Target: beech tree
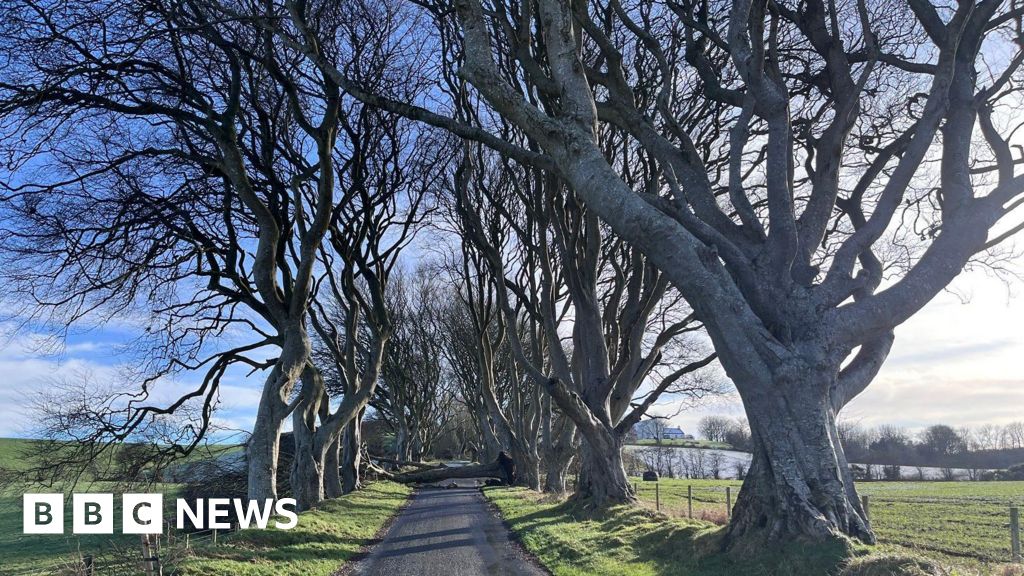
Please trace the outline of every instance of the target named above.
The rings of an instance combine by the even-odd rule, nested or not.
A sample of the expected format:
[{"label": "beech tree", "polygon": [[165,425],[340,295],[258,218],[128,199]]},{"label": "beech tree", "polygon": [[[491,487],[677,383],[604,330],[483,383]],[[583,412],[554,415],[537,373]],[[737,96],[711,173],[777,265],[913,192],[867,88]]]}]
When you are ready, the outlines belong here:
[{"label": "beech tree", "polygon": [[[201,4],[149,3],[134,5],[70,1],[45,4],[29,0],[3,4],[5,70],[0,86],[1,111],[11,170],[5,179],[6,249],[17,256],[20,271],[6,277],[44,313],[50,326],[67,329],[131,309],[142,309],[150,321],[152,367],[131,402],[97,434],[106,441],[123,440],[152,414],[171,413],[195,398],[203,402],[203,425],[194,431],[197,442],[207,428],[221,378],[230,365],[241,363],[267,372],[255,425],[247,447],[250,497],[275,498],[279,428],[290,411],[289,397],[310,354],[305,315],[312,289],[314,264],[333,209],[333,154],[339,92],[335,83],[305,61],[273,47],[269,35],[213,19]],[[148,400],[151,386],[158,377],[184,370],[205,370],[201,386],[165,406]],[[228,349],[211,341],[237,327],[252,335],[251,341]],[[270,362],[250,357],[266,345],[280,351]]]},{"label": "beech tree", "polygon": [[[753,461],[729,530],[732,543],[756,534],[775,540],[793,536],[823,539],[841,533],[873,543],[874,535],[859,503],[836,430],[836,414],[871,382],[892,346],[894,328],[915,314],[964,269],[1024,228],[1012,215],[1023,202],[1024,178],[1009,138],[1019,120],[1007,112],[1020,106],[1022,7],[995,0],[940,6],[918,0],[904,4],[862,0],[841,5],[811,0],[795,4],[746,0],[640,2],[540,0],[532,3],[459,0],[426,5],[438,22],[438,44],[458,53],[458,73],[475,91],[470,100],[516,126],[535,147],[508,140],[490,124],[374,94],[336,74],[345,89],[365,101],[450,130],[557,176],[592,211],[664,273],[704,324],[727,373],[740,392],[752,431]],[[626,167],[604,153],[601,127],[610,125],[628,134],[657,166],[657,178],[641,190],[629,185]]]},{"label": "beech tree", "polygon": [[435,439],[446,430],[454,416],[455,386],[443,354],[445,338],[444,315],[449,307],[443,300],[454,296],[450,286],[438,277],[435,267],[422,264],[412,272],[404,273],[393,280],[387,300],[394,329],[386,351],[376,395],[371,404],[396,433],[396,458],[401,461],[420,462],[425,454],[430,452]]},{"label": "beech tree", "polygon": [[[704,354],[693,335],[701,328],[660,273],[646,262],[644,256],[604,230],[595,214],[583,207],[574,195],[563,192],[562,184],[550,175],[526,169],[494,155],[466,153],[460,170],[455,203],[465,241],[480,254],[481,273],[491,276],[499,320],[517,363],[539,389],[546,390],[583,436],[577,496],[597,506],[634,499],[620,455],[625,438],[642,416],[666,393],[695,396],[715,391],[712,383],[693,376],[714,360],[714,354]],[[522,320],[535,326],[533,338],[525,339],[519,327]],[[651,381],[650,391],[640,396],[641,385]],[[566,343],[562,331],[572,334]]]},{"label": "beech tree", "polygon": [[[491,107],[539,144],[546,164],[585,205],[652,261],[685,297],[707,329],[724,368],[740,392],[753,434],[753,460],[729,530],[732,541],[757,532],[771,539],[799,536],[822,539],[841,532],[873,543],[874,536],[860,505],[836,431],[836,414],[871,382],[892,346],[893,330],[947,286],[967,264],[1023,227],[1007,218],[1023,202],[1024,182],[1008,139],[1015,127],[1004,111],[1019,105],[1021,8],[998,1],[964,2],[948,8],[914,0],[904,5],[862,2],[840,5],[812,0],[795,5],[761,2],[569,3],[546,0],[516,6],[461,0],[454,3],[465,63],[460,72]],[[637,191],[603,151],[599,127],[608,123],[630,134],[659,166],[658,185]],[[559,105],[539,108],[502,72],[495,54],[522,62],[522,73]],[[705,120],[719,125],[712,137],[698,130],[700,122],[682,122],[695,108],[712,110]],[[910,236],[915,249],[894,254],[887,248]],[[981,68],[986,50],[1010,55]]]}]

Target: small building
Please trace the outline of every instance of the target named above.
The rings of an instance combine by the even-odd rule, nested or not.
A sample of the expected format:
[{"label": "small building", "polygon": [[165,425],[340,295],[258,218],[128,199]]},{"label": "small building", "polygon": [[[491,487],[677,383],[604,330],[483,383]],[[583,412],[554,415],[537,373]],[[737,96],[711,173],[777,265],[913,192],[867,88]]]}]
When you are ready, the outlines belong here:
[{"label": "small building", "polygon": [[665,426],[662,421],[652,419],[643,421],[634,426],[634,431],[637,440],[686,440],[693,439],[693,436],[684,432],[681,428]]},{"label": "small building", "polygon": [[664,429],[662,437],[664,439],[679,440],[689,439],[690,438],[681,428],[675,427],[669,427]]}]

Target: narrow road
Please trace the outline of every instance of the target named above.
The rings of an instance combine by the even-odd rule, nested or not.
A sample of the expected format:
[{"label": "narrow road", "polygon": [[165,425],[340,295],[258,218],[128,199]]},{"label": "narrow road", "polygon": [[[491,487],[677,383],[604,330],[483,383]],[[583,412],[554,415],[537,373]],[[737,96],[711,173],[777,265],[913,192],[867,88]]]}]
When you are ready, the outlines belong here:
[{"label": "narrow road", "polygon": [[486,501],[472,481],[462,480],[458,488],[425,488],[417,491],[411,502],[397,518],[381,542],[376,546],[346,574],[357,576],[422,576],[433,575],[456,576],[540,576],[548,574],[533,562],[511,537],[499,518],[491,512]]}]

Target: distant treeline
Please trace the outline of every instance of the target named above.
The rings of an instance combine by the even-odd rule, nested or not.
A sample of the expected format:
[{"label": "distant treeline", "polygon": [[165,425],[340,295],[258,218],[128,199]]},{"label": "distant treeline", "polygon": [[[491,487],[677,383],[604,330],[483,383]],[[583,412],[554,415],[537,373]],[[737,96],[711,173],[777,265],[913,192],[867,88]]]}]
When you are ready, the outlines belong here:
[{"label": "distant treeline", "polygon": [[[982,470],[995,469],[1004,470],[1024,462],[1024,420],[1003,425],[987,424],[975,427],[954,427],[944,424],[933,425],[916,434],[894,424],[868,428],[854,422],[845,421],[839,423],[838,432],[848,461],[885,467],[889,467],[878,472],[882,477],[899,475],[898,466],[949,469],[965,469],[976,472],[980,478]],[[698,431],[703,438],[711,441],[729,443],[735,450],[750,451],[749,429],[743,419],[735,419],[722,416],[707,416],[699,422]],[[865,469],[864,474],[874,475],[876,471]]]},{"label": "distant treeline", "polygon": [[890,424],[868,429],[852,422],[840,423],[839,434],[848,460],[868,464],[913,466],[943,468],[958,468],[970,470],[995,469],[1005,469],[1024,462],[1024,422],[1013,422],[1002,426],[991,424],[975,427],[964,427],[956,428],[943,424],[932,425],[915,435],[902,428]]}]

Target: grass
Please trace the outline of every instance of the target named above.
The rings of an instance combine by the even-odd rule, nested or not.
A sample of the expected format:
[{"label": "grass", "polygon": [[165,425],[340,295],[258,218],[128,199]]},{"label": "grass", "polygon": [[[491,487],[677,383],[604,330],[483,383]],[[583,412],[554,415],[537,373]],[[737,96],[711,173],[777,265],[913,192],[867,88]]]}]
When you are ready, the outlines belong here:
[{"label": "grass", "polygon": [[[1008,561],[1011,552],[1008,525],[1010,504],[1024,506],[1024,482],[867,482],[858,485],[858,492],[869,497],[872,523],[880,543],[893,550],[923,553],[947,563],[958,564],[976,568],[989,564]],[[742,482],[730,480],[661,479],[657,496],[661,503],[661,511],[671,516],[687,516],[687,486],[693,486],[694,517],[725,521],[726,487],[730,487],[734,504]],[[654,483],[638,482],[639,498],[648,506],[654,505],[656,498]]]},{"label": "grass", "polygon": [[[214,547],[209,537],[192,539],[192,551],[186,553],[180,535],[176,547],[164,540],[161,557],[165,562],[165,573],[202,576],[229,575],[326,575],[334,573],[341,564],[359,552],[406,501],[411,491],[404,485],[380,482],[371,484],[364,490],[323,504],[320,508],[300,515],[299,525],[291,530],[249,530],[222,536]],[[136,564],[141,548],[139,535],[120,535],[120,495],[125,489],[112,483],[87,481],[74,488],[75,492],[113,492],[115,496],[115,535],[70,535],[70,496],[65,497],[65,535],[22,535],[22,495],[26,492],[71,492],[70,487],[43,488],[19,482],[0,489],[0,576],[35,574],[59,574],[83,555],[94,555],[103,574],[119,574],[113,567],[122,567],[124,573],[138,573]],[[23,455],[40,441],[16,439],[0,439],[0,467],[9,470],[25,469]],[[173,519],[177,484],[158,484],[129,491],[164,491],[165,519]],[[188,460],[231,452],[240,448],[230,445],[211,445]]]},{"label": "grass", "polygon": [[936,556],[918,548],[889,545],[870,547],[839,540],[823,544],[807,545],[797,543],[746,546],[743,551],[722,552],[724,528],[710,522],[669,516],[644,507],[620,506],[596,515],[579,510],[572,503],[518,488],[488,488],[485,492],[529,551],[556,576],[724,576],[738,574],[757,576],[835,575],[840,576],[973,576],[977,575],[1024,576],[1024,567],[992,563],[958,563],[945,556]]},{"label": "grass", "polygon": [[372,543],[378,533],[408,499],[412,489],[404,485],[388,482],[374,482],[364,489],[342,497],[324,502],[319,508],[301,514],[298,525],[290,530],[246,530],[225,537],[215,546],[208,544],[196,548],[195,556],[184,560],[177,568],[177,574],[184,576],[323,576],[335,573],[341,565],[357,554],[367,545]]},{"label": "grass", "polygon": [[[192,540],[191,552],[185,552],[181,534],[173,547],[165,541],[161,553],[166,573],[188,576],[312,576],[333,574],[340,566],[373,540],[377,533],[406,501],[411,491],[407,486],[388,482],[376,482],[353,494],[324,502],[319,508],[300,514],[298,526],[290,530],[247,530],[221,536],[215,546],[208,535]],[[98,566],[118,567],[125,573],[136,573],[133,563],[140,555],[139,535],[25,535],[21,533],[21,490],[0,492],[0,576],[29,574],[61,574],[63,568],[84,554],[96,555]],[[165,492],[165,519],[173,519],[174,484],[156,486]],[[120,498],[115,495],[115,533],[120,530]],[[115,489],[102,483],[93,483],[88,491],[97,492]],[[65,516],[66,531],[70,526],[70,517]],[[123,573],[106,569],[98,573]]]},{"label": "grass", "polygon": [[653,439],[639,439],[628,443],[631,445],[644,446],[652,446],[659,445],[664,446],[723,450],[734,450],[730,444],[700,439],[663,439],[659,442]]},{"label": "grass", "polygon": [[744,576],[822,576],[834,572],[843,560],[850,555],[850,547],[843,541],[807,546],[794,542],[781,547],[763,549],[751,556],[721,553],[723,530],[710,522],[668,517],[642,507],[626,506],[615,507],[596,517],[580,510],[568,501],[561,501],[519,488],[485,488],[486,495],[499,509],[513,531],[528,549],[556,576]]},{"label": "grass", "polygon": [[[65,535],[26,535],[22,533],[22,496],[24,492],[59,492],[59,489],[42,488],[26,486],[10,486],[0,491],[0,576],[28,573],[32,571],[48,574],[58,573],[54,567],[68,562],[79,555],[101,552],[116,548],[135,545],[140,536],[126,535],[116,533],[112,535],[71,535],[71,499],[65,494]],[[75,488],[79,492],[119,492],[113,484],[97,482]],[[177,486],[165,484],[148,487],[146,491],[160,491],[165,493],[165,508],[169,497],[173,498]],[[119,532],[121,512],[119,496],[115,496],[115,532]]]}]

